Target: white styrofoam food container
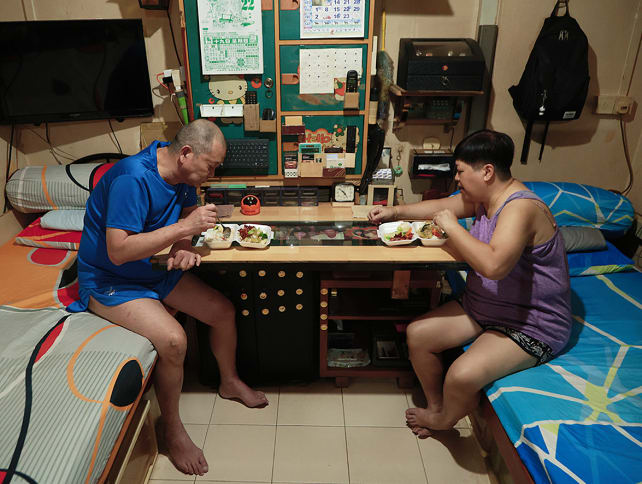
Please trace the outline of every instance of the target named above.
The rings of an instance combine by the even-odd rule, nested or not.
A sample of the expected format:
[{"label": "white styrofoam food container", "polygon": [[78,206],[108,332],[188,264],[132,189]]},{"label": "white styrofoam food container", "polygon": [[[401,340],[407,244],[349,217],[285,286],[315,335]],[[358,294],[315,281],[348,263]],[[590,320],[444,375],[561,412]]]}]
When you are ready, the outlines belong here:
[{"label": "white styrofoam food container", "polygon": [[448,240],[448,238],[439,238],[435,237],[429,238],[424,238],[419,235],[420,230],[426,222],[424,221],[419,221],[417,222],[413,222],[413,230],[421,244],[425,246],[440,246],[445,244]]},{"label": "white styrofoam food container", "polygon": [[206,245],[212,249],[225,249],[230,248],[234,240],[236,240],[236,235],[238,227],[236,224],[218,224],[223,226],[224,228],[227,227],[231,229],[230,235],[227,239],[223,240],[216,240],[208,239],[208,234],[214,229],[209,229],[201,235],[204,237],[203,241]]},{"label": "white styrofoam food container", "polygon": [[412,224],[409,222],[399,221],[394,222],[390,222],[379,225],[378,231],[379,237],[386,245],[391,246],[407,245],[412,244],[417,237],[414,227],[412,239],[406,240],[398,240],[392,241],[386,239],[386,235],[394,234],[399,226],[402,224],[408,224],[412,229]]},{"label": "white styrofoam food container", "polygon": [[[255,248],[264,248],[268,247],[273,237],[273,233],[271,227],[266,225],[255,224],[247,223],[237,225],[236,240],[240,245],[244,247]],[[239,230],[244,226],[249,226],[259,228],[263,232],[267,234],[268,236],[265,242],[257,243],[245,241],[241,240]]]}]

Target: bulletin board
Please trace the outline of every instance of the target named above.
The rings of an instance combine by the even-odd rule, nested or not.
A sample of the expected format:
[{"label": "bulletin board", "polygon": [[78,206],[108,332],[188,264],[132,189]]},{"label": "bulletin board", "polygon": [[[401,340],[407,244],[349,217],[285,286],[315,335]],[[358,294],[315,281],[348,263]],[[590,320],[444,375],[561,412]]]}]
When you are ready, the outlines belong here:
[{"label": "bulletin board", "polygon": [[[367,131],[366,114],[368,110],[371,73],[372,39],[369,33],[374,11],[372,0],[349,0],[357,5],[363,2],[364,13],[363,38],[330,38],[300,39],[301,24],[299,0],[237,0],[241,2],[262,5],[263,73],[231,76],[207,76],[202,74],[198,8],[198,0],[183,0],[184,34],[186,43],[187,65],[193,118],[200,118],[201,105],[212,105],[245,103],[245,92],[256,91],[261,114],[266,107],[275,111],[275,132],[251,131],[246,130],[241,118],[211,118],[221,129],[227,139],[260,138],[269,140],[270,163],[268,173],[255,176],[251,173],[227,171],[224,177],[211,180],[211,182],[243,181],[248,182],[268,182],[272,184],[328,185],[340,180],[335,179],[285,178],[284,173],[284,141],[292,150],[293,141],[302,142],[313,133],[329,133],[325,136],[342,136],[336,131],[343,126],[358,126],[358,135],[355,150],[355,166],[346,170],[345,181],[359,181],[365,165]],[[331,93],[300,93],[300,54],[303,49],[308,56],[326,52],[333,48],[341,55],[344,48],[352,54],[360,50],[360,76],[358,88],[358,109],[344,110],[345,77],[336,76]],[[301,116],[305,125],[305,136],[285,136],[281,133],[285,117]],[[308,0],[316,6],[339,0]],[[231,89],[219,89],[220,82]],[[224,93],[234,91],[229,97]]]}]

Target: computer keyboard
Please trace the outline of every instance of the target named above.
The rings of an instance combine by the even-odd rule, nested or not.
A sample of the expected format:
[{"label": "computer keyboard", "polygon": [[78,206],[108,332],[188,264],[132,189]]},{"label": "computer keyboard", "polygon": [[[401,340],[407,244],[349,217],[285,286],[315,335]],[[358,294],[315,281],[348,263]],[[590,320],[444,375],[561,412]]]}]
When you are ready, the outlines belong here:
[{"label": "computer keyboard", "polygon": [[227,139],[227,152],[223,163],[215,172],[216,176],[221,176],[235,174],[255,174],[257,175],[268,174],[270,158],[269,155],[269,139],[259,138],[245,138],[243,139]]}]

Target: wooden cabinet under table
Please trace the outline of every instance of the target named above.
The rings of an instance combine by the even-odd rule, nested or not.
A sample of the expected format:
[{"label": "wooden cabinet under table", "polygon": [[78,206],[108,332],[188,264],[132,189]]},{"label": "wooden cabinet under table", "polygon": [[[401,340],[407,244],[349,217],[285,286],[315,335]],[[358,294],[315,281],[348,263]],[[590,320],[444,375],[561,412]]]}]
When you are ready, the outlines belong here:
[{"label": "wooden cabinet under table", "polygon": [[[407,357],[407,348],[405,344],[405,331],[399,332],[396,326],[402,327],[417,316],[435,307],[439,301],[441,289],[441,275],[439,271],[386,271],[363,273],[359,272],[323,273],[320,279],[320,333],[319,365],[321,377],[334,377],[337,386],[348,386],[350,377],[397,377],[399,386],[405,387],[413,385],[414,373]],[[332,345],[342,348],[355,347],[367,350],[370,357],[370,365],[349,368],[329,366],[328,358],[329,350]],[[377,339],[382,343],[387,339],[395,341],[397,357],[378,358]]]}]

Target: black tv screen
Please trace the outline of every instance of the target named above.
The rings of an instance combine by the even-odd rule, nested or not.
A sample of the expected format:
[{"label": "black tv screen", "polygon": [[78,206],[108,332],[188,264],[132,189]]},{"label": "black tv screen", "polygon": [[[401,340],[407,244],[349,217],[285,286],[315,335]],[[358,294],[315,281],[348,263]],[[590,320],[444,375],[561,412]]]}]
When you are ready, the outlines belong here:
[{"label": "black tv screen", "polygon": [[108,20],[80,20],[0,22],[0,124],[35,123],[82,120],[111,119],[152,116],[153,108],[142,24],[141,19],[112,19]]}]

